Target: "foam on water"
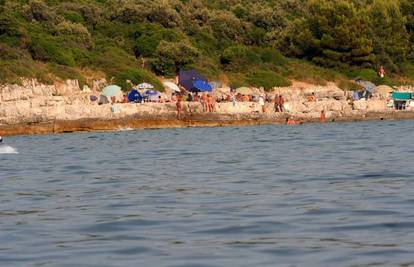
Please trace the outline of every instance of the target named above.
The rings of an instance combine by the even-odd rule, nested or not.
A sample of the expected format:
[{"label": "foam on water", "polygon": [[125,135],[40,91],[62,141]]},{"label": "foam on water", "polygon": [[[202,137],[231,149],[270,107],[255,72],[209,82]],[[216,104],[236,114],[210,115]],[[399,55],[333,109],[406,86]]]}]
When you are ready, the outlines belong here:
[{"label": "foam on water", "polygon": [[131,128],[119,128],[118,131],[123,132],[128,131],[132,131],[135,129]]},{"label": "foam on water", "polygon": [[6,145],[0,145],[0,154],[18,154],[18,153],[17,149],[14,148],[10,146]]}]

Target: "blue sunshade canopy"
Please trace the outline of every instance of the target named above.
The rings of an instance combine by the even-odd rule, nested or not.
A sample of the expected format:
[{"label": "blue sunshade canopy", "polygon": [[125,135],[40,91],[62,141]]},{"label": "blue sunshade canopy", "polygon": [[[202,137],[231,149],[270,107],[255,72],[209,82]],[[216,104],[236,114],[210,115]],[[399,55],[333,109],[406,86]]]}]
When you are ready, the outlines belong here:
[{"label": "blue sunshade canopy", "polygon": [[199,80],[195,80],[197,81],[193,81],[193,88],[195,89],[194,91],[206,92],[210,92],[212,91],[212,87],[207,81]]}]

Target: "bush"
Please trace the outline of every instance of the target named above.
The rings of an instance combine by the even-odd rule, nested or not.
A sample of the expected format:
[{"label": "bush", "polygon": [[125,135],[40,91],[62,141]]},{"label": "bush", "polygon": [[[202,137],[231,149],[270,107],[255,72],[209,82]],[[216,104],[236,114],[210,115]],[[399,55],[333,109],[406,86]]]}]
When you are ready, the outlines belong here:
[{"label": "bush", "polygon": [[287,60],[278,50],[270,48],[258,48],[257,51],[258,54],[260,54],[260,57],[263,62],[273,64],[277,66],[283,66],[287,65],[288,61]]},{"label": "bush", "polygon": [[328,69],[313,65],[309,63],[297,60],[292,60],[288,66],[288,77],[292,79],[324,86],[327,84],[327,81],[331,81],[333,82],[337,80],[339,73],[331,69]]},{"label": "bush", "polygon": [[30,57],[26,51],[16,48],[14,48],[4,43],[0,43],[0,59],[7,60],[13,60],[25,58]]},{"label": "bush", "polygon": [[266,91],[270,91],[273,87],[281,87],[290,86],[291,82],[283,77],[276,73],[271,71],[267,71],[259,70],[249,74],[247,78],[250,84],[257,87],[263,87]]},{"label": "bush", "polygon": [[38,21],[45,21],[50,20],[53,15],[48,5],[41,0],[31,0],[28,5],[27,10],[29,15],[34,19]]},{"label": "bush", "polygon": [[74,23],[84,23],[84,18],[78,12],[69,10],[64,10],[66,11],[62,11],[62,14],[65,19]]},{"label": "bush", "polygon": [[239,71],[245,69],[249,66],[259,64],[261,63],[260,55],[255,52],[252,48],[245,46],[239,45],[235,45],[237,46],[232,46],[224,50],[224,51],[220,59],[221,63],[226,69],[234,71]]},{"label": "bush", "polygon": [[182,25],[181,17],[180,16],[175,9],[169,7],[164,3],[160,3],[155,5],[149,10],[149,11],[147,15],[147,20],[150,22],[154,23],[158,23],[167,28],[173,28],[178,27]]},{"label": "bush", "polygon": [[363,89],[363,87],[352,81],[344,80],[346,79],[341,79],[338,83],[337,81],[337,85],[340,89],[348,91],[357,91]]},{"label": "bush", "polygon": [[217,53],[220,45],[220,42],[216,39],[214,37],[207,29],[201,28],[193,37],[194,41],[194,45],[201,50],[207,55],[211,57],[213,55]]},{"label": "bush", "polygon": [[241,20],[240,20],[232,13],[224,11],[220,11],[214,13],[210,19],[209,24],[213,30],[217,39],[221,40],[224,39],[236,40],[240,40],[244,32],[244,26]]},{"label": "bush", "polygon": [[176,31],[169,29],[163,29],[157,26],[152,25],[148,25],[142,29],[141,28],[142,33],[138,32],[139,35],[136,40],[134,50],[136,56],[153,57],[159,45],[162,41],[173,42],[178,42],[185,38]]},{"label": "bush", "polygon": [[79,84],[81,88],[86,84],[86,79],[76,70],[72,68],[65,66],[55,64],[51,64],[49,65],[48,66],[48,71],[55,76],[63,80],[67,80],[69,79],[74,80],[78,80]]},{"label": "bush", "polygon": [[142,69],[128,69],[115,75],[115,80],[113,81],[125,91],[131,89],[131,84],[127,83],[127,80],[131,81],[134,85],[137,85],[144,82],[154,85],[156,91],[157,90],[163,92],[164,88],[162,84],[155,75],[150,72],[147,71]]},{"label": "bush", "polygon": [[384,78],[379,77],[379,76],[375,70],[371,69],[355,69],[351,71],[346,74],[352,79],[358,79],[363,80],[370,81],[377,85],[387,85],[392,86],[395,84],[392,80],[388,75]]},{"label": "bush", "polygon": [[87,48],[89,48],[92,46],[92,42],[91,35],[86,27],[79,23],[74,23],[66,21],[62,21],[64,22],[58,24],[56,27],[56,33],[61,36],[65,38],[69,37],[73,37],[74,41],[81,44],[83,46]]},{"label": "bush", "polygon": [[124,71],[128,69],[132,66],[138,66],[138,61],[134,57],[127,53],[121,48],[110,45],[106,46],[98,46],[91,54],[90,58],[92,66],[102,70],[109,75],[113,76],[120,72]]},{"label": "bush", "polygon": [[32,56],[34,60],[46,61],[56,63],[62,65],[73,67],[75,66],[75,62],[72,55],[70,51],[65,50],[51,40],[44,36],[40,36],[37,38],[32,40],[32,41],[29,45],[29,51]]},{"label": "bush", "polygon": [[22,46],[23,40],[28,38],[27,37],[27,31],[21,24],[16,17],[9,13],[4,12],[0,12],[0,42],[2,43],[6,43],[11,46],[17,47],[18,46]]},{"label": "bush", "polygon": [[4,83],[21,84],[21,78],[36,78],[37,80],[46,84],[52,84],[54,80],[50,78],[49,70],[47,69],[45,64],[33,61],[33,60],[24,58],[26,59],[10,60],[0,60],[0,83]]}]

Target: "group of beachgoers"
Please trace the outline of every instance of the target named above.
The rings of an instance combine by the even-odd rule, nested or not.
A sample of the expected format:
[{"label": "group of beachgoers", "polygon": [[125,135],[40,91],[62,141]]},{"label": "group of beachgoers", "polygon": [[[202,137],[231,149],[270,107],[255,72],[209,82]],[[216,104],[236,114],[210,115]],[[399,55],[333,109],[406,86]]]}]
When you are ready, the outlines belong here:
[{"label": "group of beachgoers", "polygon": [[[177,118],[180,119],[183,117],[184,111],[184,102],[200,102],[203,108],[203,112],[214,112],[216,103],[227,102],[232,102],[234,106],[236,102],[249,102],[253,101],[258,102],[262,112],[265,113],[266,111],[266,103],[273,103],[273,108],[275,113],[286,112],[284,107],[285,101],[283,95],[276,95],[273,99],[268,95],[263,94],[257,97],[253,95],[244,95],[232,93],[225,96],[223,95],[219,98],[215,98],[212,94],[206,93],[192,93],[184,94],[176,93],[171,96],[171,102],[175,102],[176,106]],[[297,121],[290,117],[286,117],[286,124],[291,125],[304,123],[300,121]],[[326,111],[322,110],[320,116],[320,122],[326,122],[326,117],[325,112]],[[315,102],[316,98],[314,93],[306,98],[310,102]]]},{"label": "group of beachgoers", "polygon": [[171,101],[176,103],[177,116],[180,120],[183,115],[184,110],[183,106],[183,102],[200,102],[202,105],[204,113],[205,112],[214,112],[215,102],[216,104],[216,99],[211,94],[203,93],[199,95],[199,93],[188,93],[187,95],[179,93],[172,94]]},{"label": "group of beachgoers", "polygon": [[[283,95],[277,94],[272,97],[272,95],[264,93],[250,94],[243,94],[233,91],[227,93],[215,94],[208,92],[185,92],[174,92],[169,95],[161,94],[156,99],[146,100],[143,97],[138,103],[146,102],[163,103],[175,103],[177,118],[182,120],[185,110],[188,110],[191,114],[191,109],[189,105],[187,107],[184,103],[196,102],[201,104],[203,113],[211,113],[215,111],[216,103],[232,103],[235,107],[237,102],[253,102],[258,103],[259,110],[252,111],[259,113],[265,113],[269,107],[269,103],[273,103],[273,111],[276,113],[285,113],[285,99]],[[112,104],[119,103],[129,103],[128,95],[124,95],[123,101],[116,102],[115,97],[110,98]],[[290,125],[300,123],[300,121],[296,121],[291,118],[286,118],[286,124]],[[313,93],[307,97],[307,101],[312,102],[316,101],[315,93]],[[323,110],[321,113],[321,122],[325,122],[325,114]]]},{"label": "group of beachgoers", "polygon": [[[216,103],[223,103],[228,102],[233,103],[233,106],[235,106],[237,102],[258,102],[262,112],[266,112],[265,106],[267,102],[272,102],[271,96],[261,95],[257,97],[254,95],[243,95],[239,93],[232,93],[225,95],[224,94],[220,97],[215,97],[211,94],[205,92],[200,94],[198,93],[192,93],[184,94],[176,93],[172,94],[171,98],[171,102],[176,103],[177,113],[177,117],[181,118],[183,114],[183,102],[200,102],[203,108],[203,112],[214,112]],[[274,103],[274,108],[275,112],[284,112],[284,105],[285,101],[283,95],[276,95],[273,101]]]}]

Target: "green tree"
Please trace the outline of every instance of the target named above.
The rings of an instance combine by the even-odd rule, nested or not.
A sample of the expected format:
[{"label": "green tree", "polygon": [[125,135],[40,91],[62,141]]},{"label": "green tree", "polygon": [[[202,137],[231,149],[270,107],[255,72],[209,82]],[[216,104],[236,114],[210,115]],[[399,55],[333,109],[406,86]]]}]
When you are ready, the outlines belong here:
[{"label": "green tree", "polygon": [[374,0],[372,5],[369,7],[370,17],[370,27],[374,33],[373,36],[374,51],[377,56],[378,60],[377,59],[378,64],[386,65],[389,70],[396,71],[398,70],[398,64],[405,61],[409,52],[409,36],[406,27],[406,19],[400,11],[399,0]]},{"label": "green tree", "polygon": [[331,67],[345,67],[349,65],[356,65],[369,66],[374,62],[373,45],[370,36],[370,30],[368,26],[369,18],[364,10],[358,11],[350,1],[344,0],[310,0],[309,9],[309,15],[306,22],[312,36],[311,40],[300,40],[305,42],[308,50],[305,54],[312,59],[312,61],[318,64]]},{"label": "green tree", "polygon": [[220,58],[221,63],[227,70],[234,71],[239,71],[244,70],[250,66],[261,63],[261,59],[259,54],[258,54],[249,47],[240,45],[237,45],[226,48]]},{"label": "green tree", "polygon": [[153,66],[153,70],[158,74],[166,76],[175,76],[179,70],[195,62],[199,55],[199,51],[190,44],[185,42],[174,43],[162,41],[157,48],[155,58],[152,64]]}]

